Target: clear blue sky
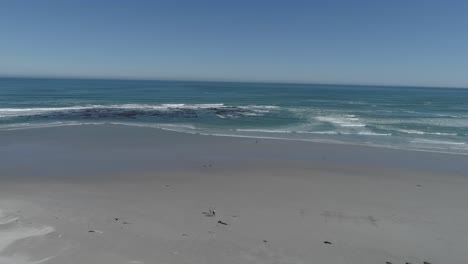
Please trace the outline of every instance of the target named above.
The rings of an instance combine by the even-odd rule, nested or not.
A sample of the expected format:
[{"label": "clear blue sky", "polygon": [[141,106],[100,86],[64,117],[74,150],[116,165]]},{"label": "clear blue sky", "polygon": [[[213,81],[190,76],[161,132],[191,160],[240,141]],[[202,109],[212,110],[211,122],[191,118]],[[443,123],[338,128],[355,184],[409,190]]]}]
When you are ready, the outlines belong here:
[{"label": "clear blue sky", "polygon": [[232,0],[148,1],[92,0],[88,1],[70,0],[2,0],[0,4],[0,75],[16,75],[130,78],[261,81],[382,84],[393,85],[419,85],[468,87],[468,1],[401,0],[345,1]]}]

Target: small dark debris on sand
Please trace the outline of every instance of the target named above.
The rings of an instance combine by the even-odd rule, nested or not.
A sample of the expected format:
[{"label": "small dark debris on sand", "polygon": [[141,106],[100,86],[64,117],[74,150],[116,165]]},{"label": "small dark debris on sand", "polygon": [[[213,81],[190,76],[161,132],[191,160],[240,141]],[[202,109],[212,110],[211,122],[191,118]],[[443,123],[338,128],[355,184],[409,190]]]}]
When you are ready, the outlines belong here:
[{"label": "small dark debris on sand", "polygon": [[216,210],[211,208],[206,212],[203,212],[201,213],[207,217],[214,217],[216,214]]},{"label": "small dark debris on sand", "polygon": [[128,222],[125,221],[121,224],[130,224],[132,223]]},{"label": "small dark debris on sand", "polygon": [[415,186],[420,187],[422,186],[418,184],[418,185]]},{"label": "small dark debris on sand", "polygon": [[119,221],[121,219],[119,218],[114,218],[114,221]]},{"label": "small dark debris on sand", "polygon": [[392,264],[392,262],[386,262],[386,264]]},{"label": "small dark debris on sand", "polygon": [[220,220],[219,219],[218,223],[224,225],[228,225],[228,224]]},{"label": "small dark debris on sand", "polygon": [[96,233],[96,231],[94,230],[89,230],[88,233]]},{"label": "small dark debris on sand", "polygon": [[325,241],[322,243],[327,244],[333,244],[329,241]]},{"label": "small dark debris on sand", "polygon": [[186,233],[182,234],[182,236],[188,236],[188,234],[184,234]]},{"label": "small dark debris on sand", "polygon": [[267,240],[263,240],[264,244],[265,243],[269,242]]},{"label": "small dark debris on sand", "polygon": [[430,262],[424,261],[423,264],[432,264]]}]

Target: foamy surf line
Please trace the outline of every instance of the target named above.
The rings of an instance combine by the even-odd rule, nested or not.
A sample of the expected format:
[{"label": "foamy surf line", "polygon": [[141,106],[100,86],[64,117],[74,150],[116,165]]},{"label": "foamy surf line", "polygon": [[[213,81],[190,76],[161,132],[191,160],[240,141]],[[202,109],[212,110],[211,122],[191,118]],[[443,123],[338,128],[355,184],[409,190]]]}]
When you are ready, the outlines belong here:
[{"label": "foamy surf line", "polygon": [[465,142],[461,142],[445,141],[436,140],[422,139],[416,139],[411,142],[417,143],[434,144],[443,145],[447,144],[452,145],[466,145],[466,143]]},{"label": "foamy surf line", "polygon": [[342,116],[318,116],[314,118],[316,119],[323,122],[327,122],[338,125],[338,126],[347,127],[364,127],[367,125],[366,124],[359,122],[359,118],[358,118],[353,115],[346,115]]},{"label": "foamy surf line", "polygon": [[427,135],[434,135],[451,136],[457,136],[457,133],[453,133],[439,132],[426,132],[417,130],[413,130],[397,129],[398,133],[399,132],[410,134]]},{"label": "foamy surf line", "polygon": [[68,113],[88,113],[92,112],[96,114],[103,113],[110,113],[114,112],[119,113],[127,113],[132,111],[136,111],[142,114],[150,112],[165,112],[190,110],[195,111],[221,111],[219,112],[233,111],[244,112],[251,115],[259,115],[263,113],[267,113],[272,110],[278,109],[278,106],[266,105],[226,105],[222,103],[216,103],[212,104],[160,104],[156,105],[144,104],[131,104],[109,105],[89,105],[60,107],[46,107],[24,108],[0,108],[0,118],[7,118],[27,116],[32,116],[52,114],[62,113],[64,116]]},{"label": "foamy surf line", "polygon": [[[308,142],[346,145],[365,146],[392,149],[449,154],[468,155],[468,149],[457,150],[449,147],[445,148],[441,147],[439,143],[447,143],[448,146],[463,146],[468,144],[462,142],[452,142],[448,141],[444,142],[412,142],[415,143],[424,143],[424,147],[420,147],[405,145],[400,146],[388,144],[381,144],[370,142],[359,142],[343,141],[338,139],[322,138],[305,138],[291,137],[269,136],[248,133],[244,134],[228,133],[229,131],[221,132],[210,132],[196,126],[188,124],[160,124],[129,122],[56,122],[48,124],[22,124],[18,126],[8,126],[0,127],[0,131],[22,130],[74,126],[91,126],[116,125],[157,129],[180,133],[196,135],[229,137],[261,139],[282,140]],[[299,134],[311,134],[335,136],[345,135],[366,136],[391,136],[391,134],[384,134],[361,132],[354,133],[327,131],[302,131],[270,130],[244,129],[234,129],[230,131],[250,132],[254,132],[291,135]]]},{"label": "foamy surf line", "polygon": [[357,135],[378,136],[391,136],[391,134],[389,133],[376,133],[368,131],[349,132],[339,131],[312,131],[290,130],[277,130],[255,129],[237,129],[234,131],[245,132],[267,133],[289,134],[309,134],[330,135]]}]

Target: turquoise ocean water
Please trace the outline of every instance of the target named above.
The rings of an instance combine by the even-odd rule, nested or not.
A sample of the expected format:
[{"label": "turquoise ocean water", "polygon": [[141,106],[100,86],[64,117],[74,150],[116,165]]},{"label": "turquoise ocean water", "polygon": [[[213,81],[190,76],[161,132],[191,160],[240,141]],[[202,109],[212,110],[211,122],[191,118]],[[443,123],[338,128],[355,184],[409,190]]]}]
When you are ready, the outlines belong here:
[{"label": "turquoise ocean water", "polygon": [[127,125],[146,126],[190,133],[266,138],[274,138],[347,143],[464,154],[468,154],[468,89],[323,85],[301,84],[241,83],[215,82],[163,81],[98,80],[0,78],[0,130],[28,129],[47,126],[56,126],[115,123]]}]

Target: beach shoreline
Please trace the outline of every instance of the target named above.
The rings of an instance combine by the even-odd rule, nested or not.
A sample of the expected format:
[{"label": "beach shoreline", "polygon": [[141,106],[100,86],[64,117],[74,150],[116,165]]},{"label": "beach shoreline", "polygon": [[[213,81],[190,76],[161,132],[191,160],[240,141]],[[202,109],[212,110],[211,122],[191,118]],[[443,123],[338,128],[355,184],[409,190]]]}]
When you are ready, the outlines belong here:
[{"label": "beach shoreline", "polygon": [[10,223],[0,224],[0,232],[20,234],[19,230],[30,230],[14,237],[0,253],[0,259],[6,263],[21,263],[12,256],[20,254],[22,263],[152,263],[349,263],[371,264],[376,263],[466,263],[468,256],[465,251],[467,213],[468,160],[466,156],[337,144],[195,135],[153,129],[112,125],[44,128],[0,132],[0,196],[3,215],[0,220],[17,219]]},{"label": "beach shoreline", "polygon": [[0,130],[41,128],[57,126],[79,126],[88,124],[142,126],[196,134],[254,138],[264,138],[386,147],[386,148],[462,154],[468,154],[467,113],[465,103],[468,99],[468,93],[462,89],[420,88],[409,87],[361,86],[306,84],[278,84],[158,81],[129,81],[123,83],[117,80],[35,79],[10,79],[0,78]]}]

